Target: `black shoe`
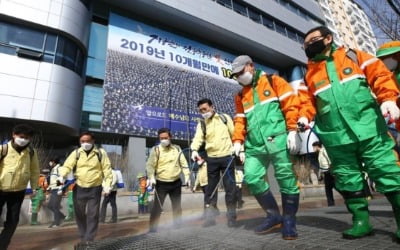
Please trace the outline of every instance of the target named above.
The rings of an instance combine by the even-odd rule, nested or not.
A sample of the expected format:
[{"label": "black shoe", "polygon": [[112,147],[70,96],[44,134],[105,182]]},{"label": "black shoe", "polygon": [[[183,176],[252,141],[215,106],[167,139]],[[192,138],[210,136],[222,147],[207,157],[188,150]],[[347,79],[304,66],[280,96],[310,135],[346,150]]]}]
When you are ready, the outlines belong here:
[{"label": "black shoe", "polygon": [[110,223],[109,224],[117,223],[117,219],[111,219],[111,220],[106,223]]}]

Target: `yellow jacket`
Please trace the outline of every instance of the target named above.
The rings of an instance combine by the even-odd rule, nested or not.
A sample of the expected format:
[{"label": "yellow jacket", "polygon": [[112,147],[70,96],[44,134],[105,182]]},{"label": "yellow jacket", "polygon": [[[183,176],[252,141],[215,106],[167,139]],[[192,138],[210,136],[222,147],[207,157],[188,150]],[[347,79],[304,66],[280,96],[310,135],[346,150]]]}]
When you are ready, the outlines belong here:
[{"label": "yellow jacket", "polygon": [[[208,157],[221,157],[228,156],[232,154],[232,141],[231,139],[233,134],[234,128],[233,122],[229,115],[223,114],[226,118],[227,122],[226,124],[221,120],[220,116],[221,114],[215,113],[213,117],[209,119],[205,119],[206,130],[205,143],[205,147]],[[204,135],[201,124],[202,123],[198,122],[193,140],[190,147],[194,151],[198,151],[204,141]]]},{"label": "yellow jacket", "polygon": [[150,152],[149,157],[146,164],[146,168],[147,174],[150,179],[154,178],[161,181],[168,182],[172,182],[178,180],[180,177],[181,172],[183,172],[185,179],[185,181],[189,179],[190,172],[189,171],[188,164],[184,155],[180,153],[182,151],[178,145],[171,144],[170,146],[164,147],[160,145],[153,147]]},{"label": "yellow jacket", "polygon": [[193,189],[196,189],[199,184],[202,187],[208,185],[207,167],[207,163],[205,161],[202,166],[199,168],[194,185]]},{"label": "yellow jacket", "polygon": [[[94,147],[88,155],[82,148],[78,149],[79,154],[79,158],[77,161],[77,154],[76,150],[72,151],[66,160],[63,166],[59,170],[59,175],[65,178],[73,169],[76,165],[76,170],[74,174],[76,179],[76,184],[84,188],[100,186],[104,179],[104,186],[112,188],[112,178],[111,164],[109,159],[105,150],[100,148]],[[98,156],[100,150],[101,152],[101,162],[99,162]]]},{"label": "yellow jacket", "polygon": [[32,150],[28,147],[23,150],[19,154],[13,147],[11,141],[8,144],[8,148],[7,155],[1,160],[0,165],[0,190],[7,192],[12,192],[25,190],[29,181],[30,181],[32,190],[36,190],[38,187],[38,181],[40,172],[39,169],[39,165],[36,150],[31,158],[29,151]]}]

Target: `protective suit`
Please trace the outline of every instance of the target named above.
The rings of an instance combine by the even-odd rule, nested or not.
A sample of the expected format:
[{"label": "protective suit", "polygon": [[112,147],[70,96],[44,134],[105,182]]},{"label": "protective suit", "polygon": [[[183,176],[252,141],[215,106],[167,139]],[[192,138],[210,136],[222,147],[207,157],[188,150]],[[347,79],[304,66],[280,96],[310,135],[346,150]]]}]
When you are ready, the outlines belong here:
[{"label": "protective suit", "polygon": [[[245,152],[244,171],[244,179],[250,191],[267,214],[265,219],[254,231],[258,234],[265,234],[282,227],[282,238],[289,240],[297,238],[296,220],[295,216],[298,210],[299,192],[297,182],[286,145],[297,136],[296,132],[299,110],[299,99],[294,93],[290,85],[282,78],[276,75],[268,76],[260,70],[256,70],[250,57],[246,55],[241,55],[232,62],[232,71],[243,88],[235,97],[236,114],[234,120],[235,127],[233,137],[234,147],[240,142],[244,147]],[[283,211],[281,215],[275,199],[269,188],[269,184],[264,180],[270,162],[274,166],[276,179],[279,185],[282,196],[282,207]]]},{"label": "protective suit", "polygon": [[[382,44],[377,51],[376,54],[377,57],[382,60],[388,69],[392,71],[393,74],[397,81],[397,86],[400,87],[400,41],[393,41]],[[395,123],[389,124],[389,129],[393,136],[397,139],[397,143],[399,144],[399,137],[398,132],[395,131],[394,126],[399,132],[400,130],[400,122],[398,119]],[[399,98],[397,102],[398,107],[400,105]],[[400,150],[399,145],[397,145],[398,149],[398,153]]]},{"label": "protective suit", "polygon": [[[393,74],[397,81],[397,86],[400,87],[400,41],[393,41],[382,44],[376,53],[376,55],[378,58],[382,59],[386,66],[391,70],[392,70]],[[397,193],[390,194],[390,193],[386,194],[387,197],[392,204],[392,206],[395,216],[398,228],[395,236],[398,243],[400,240],[400,200],[398,190]],[[398,152],[400,151],[399,142],[399,136],[398,131],[400,131],[400,120],[397,120],[395,126],[396,124],[397,133],[391,130],[392,135],[396,134],[397,144],[397,148]],[[399,99],[397,99],[397,105],[400,105]]]},{"label": "protective suit", "polygon": [[47,175],[48,171],[43,171],[43,173],[39,176],[37,193],[36,196],[32,197],[31,200],[32,204],[32,208],[31,225],[37,225],[39,224],[38,219],[38,214],[42,205],[42,203],[46,200],[46,196],[45,193],[47,189],[48,185],[47,180]]},{"label": "protective suit", "polygon": [[272,162],[275,168],[275,176],[279,184],[282,193],[289,194],[295,194],[299,193],[288,151],[286,150],[287,134],[287,130],[297,130],[297,124],[299,105],[299,99],[293,94],[293,90],[287,82],[278,76],[272,75],[273,83],[269,83],[267,78],[264,72],[257,70],[252,86],[243,87],[242,91],[235,97],[236,114],[234,119],[235,125],[234,134],[232,140],[244,142],[245,154],[245,174],[244,179],[253,195],[261,194],[269,189],[269,184],[263,180],[270,162]]},{"label": "protective suit", "polygon": [[145,176],[141,173],[139,173],[137,177],[138,181],[138,212],[139,214],[143,214],[148,213],[148,201],[149,193],[146,186],[146,176]]},{"label": "protective suit", "polygon": [[[369,176],[376,184],[376,189],[387,196],[397,212],[396,218],[399,222],[400,194],[400,169],[398,165],[398,155],[393,151],[394,141],[388,134],[388,130],[382,112],[389,110],[394,113],[399,112],[394,103],[400,93],[391,74],[380,60],[364,52],[356,50],[349,51],[332,43],[329,57],[319,54],[308,62],[305,78],[309,91],[309,97],[316,110],[315,123],[315,130],[325,147],[332,162],[332,167],[331,171],[335,178],[335,185],[344,197],[347,208],[353,215],[353,227],[343,232],[343,238],[359,238],[372,233],[372,227],[369,222],[368,204],[364,191],[364,184],[362,170],[367,172]],[[354,58],[350,57],[350,52],[355,54]],[[400,239],[399,230],[396,236]],[[375,96],[371,95],[371,90]]]}]

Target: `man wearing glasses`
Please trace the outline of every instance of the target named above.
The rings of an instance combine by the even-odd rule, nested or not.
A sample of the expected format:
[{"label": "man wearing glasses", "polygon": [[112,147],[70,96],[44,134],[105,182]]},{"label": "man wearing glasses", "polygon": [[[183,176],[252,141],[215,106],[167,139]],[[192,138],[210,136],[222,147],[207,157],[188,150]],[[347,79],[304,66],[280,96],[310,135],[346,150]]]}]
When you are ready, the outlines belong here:
[{"label": "man wearing glasses", "polygon": [[[400,227],[400,168],[398,163],[399,159],[393,149],[395,144],[393,140],[388,134],[384,116],[394,120],[398,120],[400,113],[395,103],[399,92],[390,72],[381,61],[371,55],[361,51],[338,47],[333,41],[332,33],[327,27],[321,26],[310,30],[306,33],[304,45],[305,53],[309,59],[305,79],[308,89],[309,99],[316,110],[315,117],[308,117],[309,120],[315,118],[315,130],[325,146],[332,163],[332,174],[334,175],[336,188],[340,191],[344,198],[348,210],[353,216],[353,224],[351,228],[343,232],[343,237],[347,239],[361,238],[372,234],[373,230],[369,220],[368,204],[365,192],[362,171],[367,172],[369,177],[376,183],[377,190],[385,195],[392,205],[398,227]],[[394,238],[400,243],[400,232],[399,228]]]}]

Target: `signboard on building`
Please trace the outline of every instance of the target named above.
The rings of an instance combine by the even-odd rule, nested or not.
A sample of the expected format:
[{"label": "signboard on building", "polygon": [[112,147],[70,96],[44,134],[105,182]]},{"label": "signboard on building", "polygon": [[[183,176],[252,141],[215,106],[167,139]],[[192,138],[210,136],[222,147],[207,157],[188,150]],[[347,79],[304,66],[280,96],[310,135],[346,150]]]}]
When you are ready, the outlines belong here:
[{"label": "signboard on building", "polygon": [[[167,127],[171,129],[175,139],[186,140],[193,137],[193,133],[199,117],[197,110],[197,101],[203,98],[209,98],[214,102],[217,112],[233,115],[234,109],[233,96],[242,88],[233,80],[229,79],[231,68],[231,63],[235,56],[182,36],[149,25],[145,23],[111,13],[109,25],[106,64],[106,72],[104,86],[104,96],[102,130],[107,132],[122,133],[139,136],[157,137],[157,130],[162,127]],[[272,70],[263,66],[263,70],[274,71]]]}]

